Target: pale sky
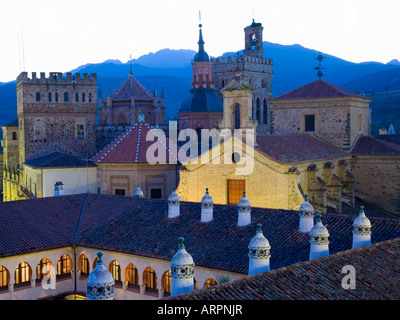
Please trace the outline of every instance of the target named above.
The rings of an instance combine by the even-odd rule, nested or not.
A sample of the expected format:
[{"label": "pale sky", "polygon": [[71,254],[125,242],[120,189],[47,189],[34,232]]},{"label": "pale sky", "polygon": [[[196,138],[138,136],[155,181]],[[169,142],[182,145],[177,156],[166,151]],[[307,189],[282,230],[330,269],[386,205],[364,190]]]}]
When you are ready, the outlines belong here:
[{"label": "pale sky", "polygon": [[130,56],[137,58],[145,54],[167,48],[197,50],[199,15],[200,9],[206,52],[212,56],[219,56],[228,51],[238,51],[244,48],[244,27],[250,25],[254,16],[256,22],[261,22],[264,28],[263,40],[286,45],[297,44],[353,62],[375,61],[385,63],[393,59],[400,59],[400,20],[399,16],[400,2],[396,0],[244,0],[197,0],[71,0],[67,1],[51,0],[0,0],[0,82],[14,81],[21,71],[34,72],[66,72],[86,63],[100,63],[109,59],[117,59],[127,63]]}]

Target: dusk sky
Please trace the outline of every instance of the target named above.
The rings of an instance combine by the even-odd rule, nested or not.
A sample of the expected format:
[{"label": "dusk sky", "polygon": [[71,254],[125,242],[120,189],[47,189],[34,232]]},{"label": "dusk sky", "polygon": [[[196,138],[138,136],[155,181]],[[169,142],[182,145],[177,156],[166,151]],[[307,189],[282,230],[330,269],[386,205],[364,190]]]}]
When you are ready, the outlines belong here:
[{"label": "dusk sky", "polygon": [[353,62],[375,61],[386,63],[393,59],[400,59],[400,42],[397,35],[400,30],[399,7],[398,0],[323,0],[261,0],[232,1],[153,0],[140,1],[73,0],[68,1],[48,0],[22,0],[18,1],[2,0],[0,4],[0,82],[14,81],[21,71],[36,72],[66,72],[86,63],[100,63],[109,59],[118,59],[125,63],[129,60],[130,54],[134,58],[166,48],[197,50],[199,15],[200,10],[206,51],[212,56],[219,56],[228,51],[237,51],[244,48],[244,33],[243,28],[251,24],[253,18],[264,26],[263,40],[281,44],[297,44]]}]

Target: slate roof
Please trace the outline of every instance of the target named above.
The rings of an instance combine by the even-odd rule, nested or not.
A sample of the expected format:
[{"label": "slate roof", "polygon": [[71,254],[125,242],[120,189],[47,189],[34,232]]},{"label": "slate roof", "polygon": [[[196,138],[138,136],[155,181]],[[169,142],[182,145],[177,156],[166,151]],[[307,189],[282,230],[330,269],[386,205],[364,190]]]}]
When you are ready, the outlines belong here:
[{"label": "slate roof", "polygon": [[9,126],[15,127],[18,127],[18,118],[17,118],[13,120],[2,126],[8,127]]},{"label": "slate roof", "polygon": [[[227,283],[167,298],[167,300],[400,300],[400,239],[395,239],[332,255],[322,258],[298,264]],[[342,268],[347,265],[355,267],[356,285],[355,289],[343,289],[341,284],[348,271],[342,274]]]},{"label": "slate roof", "polygon": [[[150,130],[155,129],[145,122],[140,122],[135,124],[126,132],[117,138],[102,150],[95,155],[91,160],[94,163],[145,163],[152,162],[157,157],[162,155],[155,153],[148,147],[153,146],[152,148],[159,147],[159,150],[165,151],[165,159],[168,164],[170,162],[177,163],[179,148],[167,138],[164,139],[161,134]],[[149,149],[149,159],[147,156],[147,152]],[[149,141],[146,140],[148,135],[149,137]]]},{"label": "slate roof", "polygon": [[286,134],[288,135],[280,134],[272,135],[257,135],[256,140],[257,145],[256,149],[273,159],[277,161],[286,163],[325,159],[348,156],[349,153],[340,149],[309,134]]},{"label": "slate roof", "polygon": [[153,94],[147,89],[136,79],[132,75],[127,79],[111,94],[112,100],[121,101],[131,100],[131,97],[134,93],[135,100],[148,101],[153,101]]},{"label": "slate roof", "polygon": [[42,156],[25,161],[24,164],[34,168],[64,168],[85,167],[89,166],[90,167],[95,166],[87,161],[72,155],[60,152],[52,152]]},{"label": "slate roof", "polygon": [[[271,246],[271,270],[309,260],[309,235],[297,232],[299,221],[298,211],[252,208],[252,224],[247,226],[237,227],[237,207],[232,205],[214,205],[214,220],[208,223],[200,222],[201,204],[192,202],[181,202],[180,216],[172,219],[168,218],[168,200],[94,194],[65,196],[7,202],[0,204],[0,230],[0,257],[9,256],[71,245],[75,239],[77,245],[161,259],[170,261],[177,248],[177,239],[184,236],[186,249],[193,256],[196,266],[220,269],[246,274],[248,270],[248,245],[256,230],[256,224],[261,222],[263,231]],[[352,245],[352,224],[355,216],[339,214],[326,214],[321,217],[324,224],[330,232],[330,254],[350,249]],[[376,218],[370,217],[372,228],[372,243],[379,242],[400,237],[400,221],[395,219]],[[213,190],[209,190],[212,197]],[[251,201],[251,194],[247,197]],[[368,217],[368,207],[366,213]]]},{"label": "slate roof", "polygon": [[365,97],[330,83],[320,79],[300,87],[291,91],[270,99],[272,101],[278,100],[297,99],[327,98],[340,97],[354,97],[365,98]]},{"label": "slate roof", "polygon": [[192,89],[189,94],[187,94],[183,100],[180,108],[179,113],[202,112],[223,112],[223,103],[221,99],[214,88],[200,88],[196,89]]},{"label": "slate roof", "polygon": [[352,154],[367,155],[371,155],[375,154],[382,155],[396,155],[400,154],[400,145],[396,143],[389,142],[382,139],[378,139],[371,136],[362,136],[357,139],[351,151]]}]

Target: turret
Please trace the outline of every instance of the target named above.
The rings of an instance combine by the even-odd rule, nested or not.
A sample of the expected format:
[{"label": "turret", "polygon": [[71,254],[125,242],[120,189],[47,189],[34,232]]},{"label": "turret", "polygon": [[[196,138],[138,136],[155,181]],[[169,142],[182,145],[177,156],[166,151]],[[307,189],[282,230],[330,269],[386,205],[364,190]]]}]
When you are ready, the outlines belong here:
[{"label": "turret", "polygon": [[89,274],[87,282],[87,294],[88,300],[113,300],[114,294],[114,287],[115,281],[112,275],[108,269],[104,266],[102,258],[103,252],[100,251],[97,253],[98,257],[96,268]]},{"label": "turret", "polygon": [[300,205],[299,214],[300,218],[299,225],[299,232],[305,233],[309,233],[312,228],[314,225],[314,208],[310,203],[308,199],[308,195],[306,193],[305,198],[305,200],[301,206]]},{"label": "turret", "polygon": [[206,192],[201,201],[201,222],[208,222],[213,220],[213,200],[211,196],[209,195],[208,188],[206,188]]},{"label": "turret", "polygon": [[352,249],[357,248],[371,244],[371,225],[370,220],[366,217],[363,206],[361,206],[360,209],[359,214],[356,218],[353,223],[353,242]]},{"label": "turret", "polygon": [[238,226],[242,226],[249,225],[251,222],[251,205],[249,200],[247,199],[245,190],[244,192],[243,190],[243,196],[241,200],[239,202],[237,208],[238,206]]},{"label": "turret", "polygon": [[175,191],[175,187],[173,187],[173,190],[168,199],[168,218],[174,218],[180,215],[180,199],[178,195]]},{"label": "turret", "polygon": [[252,238],[248,247],[249,251],[248,255],[249,257],[249,270],[248,275],[251,276],[260,273],[270,271],[270,261],[269,263],[270,255],[270,245],[268,240],[264,236],[261,228],[262,226],[261,224],[257,224],[257,228],[256,235]]},{"label": "turret", "polygon": [[173,257],[170,264],[171,266],[171,296],[186,293],[194,290],[194,262],[192,256],[187,252],[183,243],[185,238],[179,238],[179,243],[178,250]]},{"label": "turret", "polygon": [[322,257],[329,256],[329,233],[326,227],[322,223],[321,218],[321,214],[316,214],[316,222],[309,234],[310,236],[310,260],[316,259]]}]

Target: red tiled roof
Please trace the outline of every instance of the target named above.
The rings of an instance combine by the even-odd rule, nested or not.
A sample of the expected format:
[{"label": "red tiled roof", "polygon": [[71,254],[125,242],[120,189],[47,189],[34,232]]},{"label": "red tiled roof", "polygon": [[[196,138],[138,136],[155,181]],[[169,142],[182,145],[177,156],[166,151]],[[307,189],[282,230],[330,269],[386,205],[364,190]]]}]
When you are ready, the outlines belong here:
[{"label": "red tiled roof", "polygon": [[[76,245],[161,259],[169,261],[177,248],[177,239],[181,236],[185,238],[185,245],[189,253],[193,255],[196,265],[246,274],[248,269],[248,245],[255,233],[257,224],[261,222],[263,231],[271,246],[271,270],[309,260],[309,236],[298,232],[299,216],[297,211],[257,208],[252,208],[250,226],[237,227],[237,205],[214,205],[214,220],[204,224],[200,220],[201,207],[199,203],[181,201],[180,216],[172,219],[168,218],[168,200],[98,194],[66,196],[8,202],[0,204],[0,229],[0,257],[15,255],[71,245],[76,238]],[[352,224],[355,216],[339,214],[323,214],[322,221],[330,233],[330,254],[352,249]],[[400,237],[400,220],[369,217],[372,225],[372,244]],[[367,216],[369,208],[365,208]],[[250,193],[247,198],[251,201]]]},{"label": "red tiled roof", "polygon": [[377,139],[373,137],[369,136],[362,136],[357,139],[351,151],[352,154],[366,154],[371,155],[376,154],[393,155],[400,154],[400,145],[395,143],[390,142],[383,140]]},{"label": "red tiled roof", "polygon": [[[356,249],[349,250],[345,252],[279,269],[204,289],[193,291],[188,293],[166,298],[166,300],[400,300],[400,238]],[[342,268],[347,265],[355,267],[355,289],[344,289],[341,284],[348,271],[342,273]]]},{"label": "red tiled roof", "polygon": [[153,94],[147,89],[136,79],[132,76],[126,80],[113,92],[111,96],[113,101],[114,100],[122,101],[129,100],[129,102],[133,93],[136,100],[140,100],[144,101],[149,100],[153,101]]},{"label": "red tiled roof", "polygon": [[347,156],[349,153],[342,150],[309,134],[290,134],[284,135],[275,134],[271,135],[257,135],[256,140],[257,145],[256,149],[277,161],[286,163],[325,159]]},{"label": "red tiled roof", "polygon": [[360,97],[364,97],[355,93],[320,79],[315,81],[281,95],[270,99],[272,101],[276,100],[297,99],[323,98],[334,97],[347,97],[351,96]]},{"label": "red tiled roof", "polygon": [[[94,156],[91,160],[94,163],[146,163],[154,161],[154,158],[161,157],[158,153],[151,152],[156,149],[165,151],[165,159],[166,163],[176,163],[179,150],[177,146],[167,138],[161,132],[156,130],[147,123],[143,122],[140,122],[135,124],[126,132],[113,141],[106,147]],[[147,152],[149,152],[149,160],[147,157]],[[151,145],[153,149],[149,149]]]}]

